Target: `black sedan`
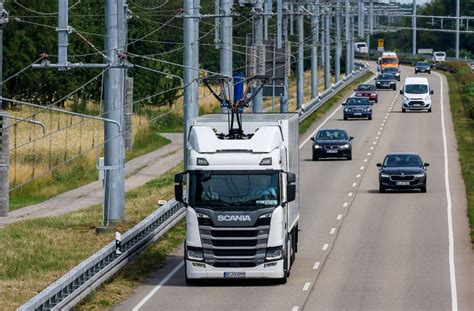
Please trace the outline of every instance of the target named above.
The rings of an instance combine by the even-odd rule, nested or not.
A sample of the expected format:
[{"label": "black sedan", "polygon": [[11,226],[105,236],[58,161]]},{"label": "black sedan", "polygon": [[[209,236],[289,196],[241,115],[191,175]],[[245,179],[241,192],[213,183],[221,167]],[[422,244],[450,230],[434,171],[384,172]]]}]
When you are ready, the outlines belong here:
[{"label": "black sedan", "polygon": [[400,72],[399,68],[393,67],[388,67],[383,70],[382,73],[390,74],[394,75],[395,79],[398,81],[400,81]]},{"label": "black sedan", "polygon": [[420,62],[416,62],[415,67],[415,74],[420,73],[426,73],[430,74],[431,72],[431,68],[430,64],[424,61],[418,61]]},{"label": "black sedan", "polygon": [[429,165],[429,163],[425,163],[417,153],[389,153],[384,159],[383,163],[378,163],[379,171],[379,192],[383,193],[388,189],[418,189],[424,193],[427,189],[427,173],[426,169]]},{"label": "black sedan", "polygon": [[375,78],[376,84],[376,88],[379,89],[389,89],[396,90],[396,79],[393,74],[382,73],[384,74],[380,74]]},{"label": "black sedan", "polygon": [[313,161],[318,160],[322,158],[345,158],[348,160],[352,159],[352,142],[353,137],[348,136],[347,132],[342,129],[324,129],[317,132],[316,137],[312,137],[311,140],[313,141],[312,156]]},{"label": "black sedan", "polygon": [[351,97],[346,100],[346,102],[342,104],[344,106],[343,113],[343,119],[346,120],[350,118],[367,118],[368,120],[372,120],[372,104],[367,97]]}]

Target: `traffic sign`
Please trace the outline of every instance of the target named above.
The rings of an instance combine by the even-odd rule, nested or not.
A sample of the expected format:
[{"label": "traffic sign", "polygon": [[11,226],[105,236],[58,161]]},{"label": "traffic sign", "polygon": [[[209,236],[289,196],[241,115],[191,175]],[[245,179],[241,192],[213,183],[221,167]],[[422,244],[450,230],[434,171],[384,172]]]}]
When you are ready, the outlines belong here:
[{"label": "traffic sign", "polygon": [[379,52],[383,52],[384,50],[384,39],[378,39],[378,50]]}]

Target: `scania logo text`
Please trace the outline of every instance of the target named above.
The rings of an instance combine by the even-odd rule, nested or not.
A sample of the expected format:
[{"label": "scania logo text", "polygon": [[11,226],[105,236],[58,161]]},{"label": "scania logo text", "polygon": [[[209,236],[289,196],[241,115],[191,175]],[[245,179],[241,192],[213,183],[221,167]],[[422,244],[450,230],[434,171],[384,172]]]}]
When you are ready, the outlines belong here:
[{"label": "scania logo text", "polygon": [[228,221],[251,221],[251,217],[248,215],[218,215],[217,219],[219,222]]}]

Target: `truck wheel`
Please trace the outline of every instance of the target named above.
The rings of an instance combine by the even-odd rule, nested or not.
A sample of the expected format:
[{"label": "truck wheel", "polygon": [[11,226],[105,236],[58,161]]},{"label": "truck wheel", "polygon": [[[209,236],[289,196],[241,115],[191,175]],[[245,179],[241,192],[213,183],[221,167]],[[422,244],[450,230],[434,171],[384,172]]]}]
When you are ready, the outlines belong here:
[{"label": "truck wheel", "polygon": [[[277,278],[277,283],[280,284],[286,284],[287,282],[288,276],[290,275],[291,265],[291,255],[292,251],[291,250],[292,246],[291,237],[290,238],[289,236],[287,243],[284,260],[283,265],[284,263],[284,268],[283,272],[284,276],[282,278],[278,279]],[[290,235],[291,236],[291,232]]]}]

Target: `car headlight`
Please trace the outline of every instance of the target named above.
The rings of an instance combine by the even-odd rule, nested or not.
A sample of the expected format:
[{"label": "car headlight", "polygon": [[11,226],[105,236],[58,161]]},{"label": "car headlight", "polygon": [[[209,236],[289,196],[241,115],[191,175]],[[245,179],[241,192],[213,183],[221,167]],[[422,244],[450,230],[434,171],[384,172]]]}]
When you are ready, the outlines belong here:
[{"label": "car headlight", "polygon": [[405,96],[403,96],[403,100],[405,101],[409,101],[409,98]]},{"label": "car headlight", "polygon": [[366,112],[370,112],[371,110],[371,108],[364,108],[365,113]]},{"label": "car headlight", "polygon": [[422,174],[415,174],[414,177],[416,178],[420,178],[425,177],[425,174],[421,173]]},{"label": "car headlight", "polygon": [[423,99],[426,101],[431,99],[431,97],[429,96],[427,96]]},{"label": "car headlight", "polygon": [[349,108],[345,108],[344,110],[345,112],[349,112],[351,110]]},{"label": "car headlight", "polygon": [[380,174],[380,177],[383,178],[390,178],[390,175],[386,174]]},{"label": "car headlight", "polygon": [[281,259],[283,256],[283,250],[282,246],[278,246],[280,247],[272,247],[268,248],[267,247],[265,260],[268,261],[273,261]]},{"label": "car headlight", "polygon": [[187,257],[189,260],[198,261],[202,261],[204,260],[202,248],[192,247],[187,247]]},{"label": "car headlight", "polygon": [[377,94],[375,93],[371,93],[371,96],[377,96]]},{"label": "car headlight", "polygon": [[346,149],[350,147],[350,145],[348,144],[343,144],[345,145],[341,145],[340,148],[342,149]]},{"label": "car headlight", "polygon": [[321,145],[319,145],[315,144],[314,147],[314,149],[318,149],[322,148]]}]

